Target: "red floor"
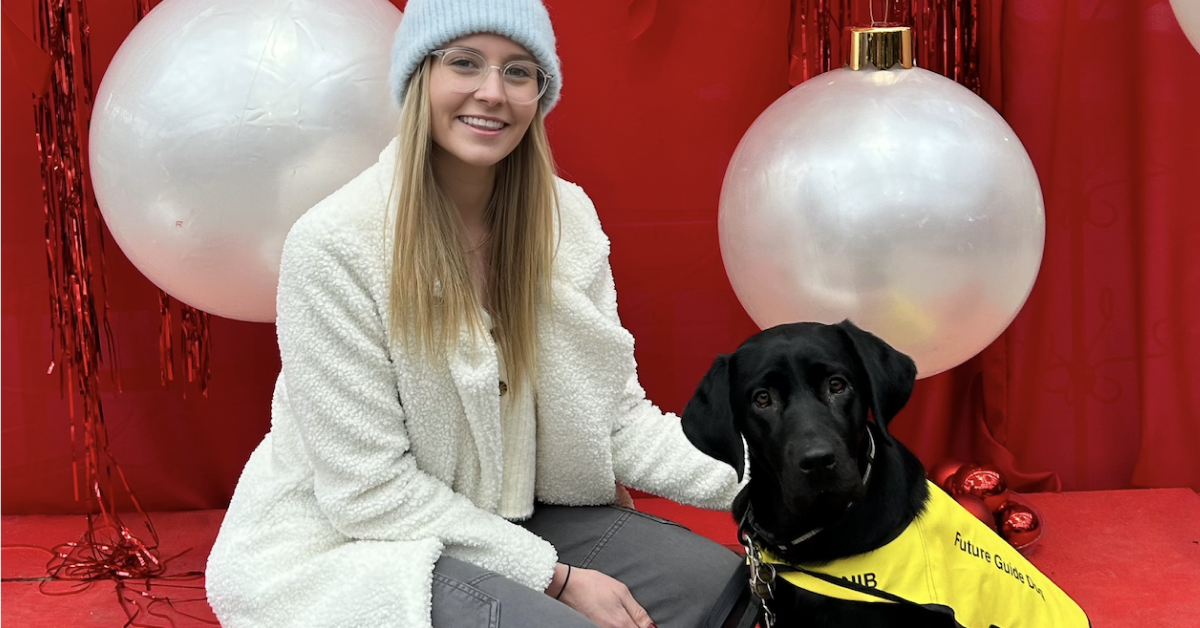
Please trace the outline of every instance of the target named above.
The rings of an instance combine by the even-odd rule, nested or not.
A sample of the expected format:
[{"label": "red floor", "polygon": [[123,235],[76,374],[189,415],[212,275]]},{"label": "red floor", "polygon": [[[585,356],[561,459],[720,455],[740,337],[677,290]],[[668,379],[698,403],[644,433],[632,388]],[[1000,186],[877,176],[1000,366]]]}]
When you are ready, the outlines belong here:
[{"label": "red floor", "polygon": [[[1185,489],[1148,490],[1028,495],[1028,499],[1044,513],[1047,531],[1030,559],[1086,609],[1095,628],[1141,627],[1145,626],[1191,628],[1200,627],[1200,495]],[[39,591],[47,556],[44,551],[12,547],[17,544],[48,547],[77,539],[85,526],[83,517],[4,516],[0,522],[3,551],[0,563],[0,621],[6,628],[91,627],[121,628],[127,622],[112,583],[96,583],[83,593],[51,597]],[[169,563],[168,574],[192,579],[153,583],[152,593],[173,599],[177,612],[159,603],[148,610],[164,617],[142,614],[138,624],[187,628],[211,625],[212,616],[203,600],[201,573],[223,511],[203,511],[182,513],[156,513],[152,518],[161,538],[161,557],[190,550]],[[736,543],[729,515],[702,511],[651,498],[638,500],[639,509],[685,523],[694,530],[729,546]],[[50,591],[64,590],[56,582]]]}]

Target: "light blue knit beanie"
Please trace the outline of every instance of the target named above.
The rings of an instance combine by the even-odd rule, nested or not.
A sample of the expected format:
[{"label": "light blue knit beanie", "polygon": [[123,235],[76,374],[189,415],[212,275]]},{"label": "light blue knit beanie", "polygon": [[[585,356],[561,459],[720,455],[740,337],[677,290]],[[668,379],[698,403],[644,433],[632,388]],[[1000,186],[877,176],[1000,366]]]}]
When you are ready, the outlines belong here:
[{"label": "light blue knit beanie", "polygon": [[458,38],[477,33],[493,33],[505,36],[525,47],[550,75],[549,84],[540,101],[543,113],[548,113],[558,101],[562,83],[559,59],[556,53],[555,38],[548,12],[540,0],[409,0],[394,40],[390,80],[393,96],[401,106],[412,74],[431,52]]}]

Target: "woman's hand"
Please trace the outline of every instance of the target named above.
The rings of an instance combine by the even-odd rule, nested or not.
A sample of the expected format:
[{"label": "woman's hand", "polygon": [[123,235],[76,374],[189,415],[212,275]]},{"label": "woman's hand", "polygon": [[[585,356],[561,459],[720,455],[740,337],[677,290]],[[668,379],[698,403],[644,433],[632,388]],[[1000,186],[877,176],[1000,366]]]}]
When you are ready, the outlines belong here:
[{"label": "woman's hand", "polygon": [[602,628],[657,628],[643,608],[634,599],[627,587],[621,582],[598,571],[572,567],[567,581],[567,566],[559,564],[556,568],[555,575],[545,593],[555,595],[561,601],[582,614]]},{"label": "woman's hand", "polygon": [[625,487],[618,483],[616,485],[616,497],[615,502],[617,506],[631,510],[636,509],[635,503],[630,493]]}]

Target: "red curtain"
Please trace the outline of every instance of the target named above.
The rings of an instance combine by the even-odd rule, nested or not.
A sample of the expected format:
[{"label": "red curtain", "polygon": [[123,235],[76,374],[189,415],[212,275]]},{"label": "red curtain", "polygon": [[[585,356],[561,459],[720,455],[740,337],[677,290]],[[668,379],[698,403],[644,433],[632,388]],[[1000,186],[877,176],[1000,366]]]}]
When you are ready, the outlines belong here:
[{"label": "red curtain", "polygon": [[1200,143],[1200,55],[1188,44],[1167,2],[1033,2],[1006,2],[1004,17],[1004,113],[1025,144],[1039,172],[1047,204],[1047,246],[1042,271],[1031,299],[1004,340],[1009,354],[1007,416],[1002,428],[1010,451],[1031,467],[1055,470],[1068,487],[1083,489],[1131,486],[1200,486],[1200,465],[1195,452],[1200,443],[1200,210],[1194,175]]},{"label": "red curtain", "polygon": [[[1200,142],[1200,56],[1185,40],[1166,0],[1117,2],[1066,0],[980,0],[980,31],[983,95],[1006,116],[1034,160],[1047,201],[1047,250],[1033,294],[1012,327],[980,356],[951,371],[919,382],[912,401],[893,429],[929,465],[945,457],[996,462],[1024,489],[1085,489],[1200,485],[1200,377],[1200,205],[1188,190]],[[550,0],[566,79],[562,101],[548,122],[562,176],[580,183],[594,198],[610,238],[622,318],[636,338],[642,380],[651,398],[667,410],[681,410],[715,353],[729,351],[756,329],[733,294],[722,268],[716,229],[717,200],[725,167],[740,137],[763,109],[788,89],[790,0],[619,0],[584,3]],[[121,390],[108,383],[104,398],[113,451],[145,506],[156,509],[224,507],[246,458],[269,426],[269,398],[279,362],[272,326],[213,319],[212,377],[207,398],[180,382],[161,388],[158,368],[157,291],[110,245],[108,302],[118,349]],[[60,396],[57,374],[47,375],[50,353],[43,225],[29,89],[8,51],[2,64],[2,329],[3,513],[76,511],[71,488],[70,404]],[[98,78],[133,24],[132,0],[91,0],[93,60]],[[28,2],[3,0],[4,9],[27,34],[32,23]]]},{"label": "red curtain", "polygon": [[1001,80],[985,82],[985,93],[1019,135],[1037,168],[1046,202],[1047,239],[1041,272],[1026,306],[1004,335],[977,358],[951,372],[922,383],[899,431],[929,463],[943,456],[996,462],[1024,488],[1102,489],[1132,487],[1200,487],[1200,465],[1194,452],[1200,444],[1200,207],[1194,191],[1196,153],[1200,146],[1200,56],[1187,42],[1166,1],[1105,2],[1012,0],[981,4],[984,15],[1000,16],[999,36],[983,49],[984,64]]}]

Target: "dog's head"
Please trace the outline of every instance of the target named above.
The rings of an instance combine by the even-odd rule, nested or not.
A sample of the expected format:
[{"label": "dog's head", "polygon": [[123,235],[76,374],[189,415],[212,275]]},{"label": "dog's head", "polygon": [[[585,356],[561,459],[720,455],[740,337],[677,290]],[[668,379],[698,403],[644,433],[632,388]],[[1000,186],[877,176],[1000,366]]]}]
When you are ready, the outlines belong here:
[{"label": "dog's head", "polygon": [[888,423],[908,401],[917,375],[915,362],[880,339],[845,320],[841,324],[795,323],[769,328],[749,338],[733,354],[718,356],[682,414],[683,432],[700,451],[735,468],[740,479],[744,471],[743,436],[756,465],[755,474],[768,473],[779,483],[785,507],[799,515],[838,511],[862,496],[863,486],[859,461],[866,444],[868,415],[872,416],[885,436]]}]

